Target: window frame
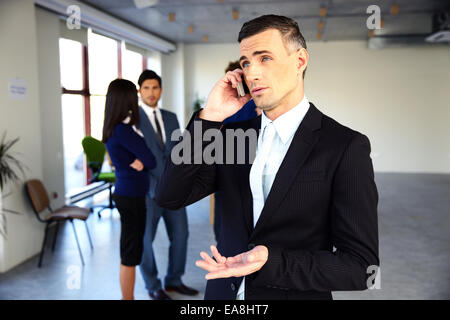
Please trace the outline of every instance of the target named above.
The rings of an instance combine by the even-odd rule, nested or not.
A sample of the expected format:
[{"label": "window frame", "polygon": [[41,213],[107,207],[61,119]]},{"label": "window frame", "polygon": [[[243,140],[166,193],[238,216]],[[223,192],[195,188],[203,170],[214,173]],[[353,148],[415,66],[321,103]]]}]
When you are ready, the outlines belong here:
[{"label": "window frame", "polygon": [[[69,88],[61,87],[61,94],[65,94],[80,95],[83,97],[84,105],[84,136],[91,136],[91,106],[90,102],[91,96],[89,82],[89,64],[88,45],[81,43],[82,57],[82,70],[83,90],[73,90]],[[117,58],[118,72],[117,77],[122,79],[122,67],[123,63],[122,58],[122,41],[116,39],[117,45]],[[84,164],[84,172],[86,172],[86,185],[88,185],[89,181],[92,177],[90,170],[88,170],[86,162]],[[142,55],[142,71],[147,70],[147,59],[145,55]]]}]

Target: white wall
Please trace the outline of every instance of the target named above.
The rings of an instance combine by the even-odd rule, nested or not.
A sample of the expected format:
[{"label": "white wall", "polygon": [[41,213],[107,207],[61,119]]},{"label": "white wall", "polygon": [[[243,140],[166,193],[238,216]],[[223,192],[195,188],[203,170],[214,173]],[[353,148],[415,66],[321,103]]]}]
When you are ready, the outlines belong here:
[{"label": "white wall", "polygon": [[236,44],[212,44],[190,45],[185,45],[185,79],[186,101],[186,125],[192,114],[193,104],[196,97],[206,100],[209,93],[215,84],[225,73],[224,71],[230,61],[234,61],[239,59],[239,46],[237,42]]},{"label": "white wall", "polygon": [[[305,92],[308,98],[323,112],[341,123],[367,135],[372,143],[372,157],[376,171],[450,173],[450,47],[412,47],[378,50],[367,50],[367,41],[348,41],[346,42],[313,42],[308,44],[310,59],[305,81]],[[185,45],[186,117],[190,116],[195,95],[206,98],[213,85],[223,74],[228,62],[239,58],[239,47],[237,43],[217,45],[205,44]]]},{"label": "white wall", "polygon": [[163,89],[161,101],[161,107],[173,112],[177,114],[178,119],[180,126],[184,127],[185,111],[185,73],[184,50],[184,44],[178,43],[176,52],[168,54],[161,54],[161,67],[162,89]]},{"label": "white wall", "polygon": [[315,42],[310,45],[310,62],[305,81],[305,90],[308,96],[321,110],[340,122],[366,134],[371,139],[373,160],[376,171],[416,172],[437,172],[450,173],[450,47],[427,47],[395,48],[379,50],[368,50],[365,42]]},{"label": "white wall", "polygon": [[[19,137],[20,139],[13,151],[20,153],[19,158],[29,168],[26,172],[26,178],[43,178],[42,161],[41,130],[39,101],[38,68],[35,11],[33,0],[1,0],[0,5],[0,42],[2,46],[0,54],[0,134],[6,131],[8,139]],[[0,236],[0,273],[7,270],[39,252],[42,241],[44,225],[38,222],[26,198],[22,182],[15,185],[7,185],[6,192],[11,191],[12,195],[4,200],[3,206],[22,213],[18,215],[7,215],[7,224],[8,234],[6,240]],[[11,100],[8,91],[9,78],[25,79],[27,86],[26,98],[22,100]]]},{"label": "white wall", "polygon": [[[43,180],[52,202],[52,207],[57,208],[65,204],[65,195],[64,172],[62,116],[61,101],[61,88],[59,58],[59,28],[60,20],[58,16],[40,8],[36,8],[37,37],[38,47],[38,68],[40,100],[42,153],[43,171]],[[55,191],[59,197],[52,198]]]}]

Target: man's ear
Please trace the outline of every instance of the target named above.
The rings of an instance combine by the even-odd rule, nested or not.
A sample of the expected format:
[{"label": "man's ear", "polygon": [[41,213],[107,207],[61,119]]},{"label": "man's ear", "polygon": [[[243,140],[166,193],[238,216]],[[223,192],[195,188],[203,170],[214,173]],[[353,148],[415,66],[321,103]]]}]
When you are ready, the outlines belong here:
[{"label": "man's ear", "polygon": [[309,59],[309,55],[306,49],[304,48],[302,48],[297,51],[297,70],[299,75],[303,74],[308,64]]}]

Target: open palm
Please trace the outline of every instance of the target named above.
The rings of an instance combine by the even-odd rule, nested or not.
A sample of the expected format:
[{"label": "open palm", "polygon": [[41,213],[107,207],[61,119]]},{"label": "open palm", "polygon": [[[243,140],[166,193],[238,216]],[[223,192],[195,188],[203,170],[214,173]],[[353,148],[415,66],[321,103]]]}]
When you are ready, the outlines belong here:
[{"label": "open palm", "polygon": [[202,251],[200,254],[203,260],[196,261],[197,266],[209,272],[205,277],[208,280],[213,279],[245,276],[261,269],[268,259],[268,250],[265,246],[259,245],[249,251],[237,255],[233,257],[225,257],[220,254],[215,246],[211,246],[211,251],[215,260],[210,257],[206,252]]}]

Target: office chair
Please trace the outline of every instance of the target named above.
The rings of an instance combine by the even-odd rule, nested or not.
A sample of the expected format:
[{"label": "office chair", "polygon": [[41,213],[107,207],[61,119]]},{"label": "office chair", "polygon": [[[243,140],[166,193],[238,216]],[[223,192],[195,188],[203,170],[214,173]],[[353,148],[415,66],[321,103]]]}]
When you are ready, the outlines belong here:
[{"label": "office chair", "polygon": [[101,215],[101,211],[105,209],[113,209],[114,207],[112,196],[112,188],[116,180],[115,172],[101,172],[106,152],[106,148],[104,144],[100,141],[90,136],[87,136],[82,140],[82,144],[87,161],[87,165],[91,171],[92,176],[88,183],[103,181],[109,184],[109,204],[106,206],[94,206],[102,208],[97,212],[100,219]]},{"label": "office chair", "polygon": [[[76,206],[65,206],[56,210],[52,210],[50,206],[50,202],[47,191],[41,181],[37,179],[27,180],[25,184],[26,194],[27,194],[38,220],[43,223],[46,223],[44,238],[38,264],[39,269],[42,265],[42,261],[44,253],[45,245],[47,239],[49,226],[51,223],[56,222],[56,228],[53,239],[52,252],[54,251],[60,222],[69,220],[71,222],[80,257],[83,266],[84,265],[84,261],[73,220],[77,219],[85,222],[86,229],[90,244],[91,249],[93,249],[92,241],[86,221],[88,218],[90,213],[89,209]],[[41,218],[40,213],[46,209],[48,209],[50,213],[45,218]]]}]

